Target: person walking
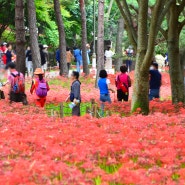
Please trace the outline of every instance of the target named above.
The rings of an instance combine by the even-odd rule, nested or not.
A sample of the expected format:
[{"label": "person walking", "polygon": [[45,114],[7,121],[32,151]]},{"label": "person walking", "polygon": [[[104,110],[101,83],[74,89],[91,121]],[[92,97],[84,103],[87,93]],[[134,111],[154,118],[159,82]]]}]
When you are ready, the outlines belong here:
[{"label": "person walking", "polygon": [[35,94],[34,95],[35,102],[38,107],[44,107],[45,103],[46,103],[46,99],[48,91],[50,90],[49,86],[47,82],[44,78],[44,73],[41,68],[37,68],[34,73],[35,77],[35,78],[32,82],[32,83],[30,91],[31,94]]},{"label": "person walking", "polygon": [[80,111],[81,95],[81,82],[79,80],[79,72],[75,71],[73,71],[72,74],[71,79],[72,77],[72,82],[70,94],[66,101],[66,102],[69,101],[71,102],[70,107],[71,109],[72,107],[72,116],[80,116]]},{"label": "person walking", "polygon": [[98,85],[100,92],[101,109],[101,114],[102,118],[104,116],[104,112],[105,102],[111,103],[111,99],[109,91],[112,91],[112,93],[116,92],[114,90],[110,88],[110,80],[106,77],[108,77],[107,71],[105,70],[101,70],[99,74],[100,79],[98,81]]},{"label": "person walking", "polygon": [[24,106],[28,104],[27,99],[25,92],[25,80],[23,74],[17,71],[16,68],[16,64],[12,62],[7,64],[6,69],[8,69],[10,71],[10,75],[8,76],[8,80],[6,84],[10,84],[10,90],[9,94],[10,98],[8,99],[10,99],[10,103],[15,102],[22,102]]},{"label": "person walking", "polygon": [[127,75],[128,70],[127,66],[123,65],[125,66],[121,66],[120,68],[121,74],[119,74],[116,78],[117,95],[118,102],[119,101],[125,101],[127,102],[129,98],[129,87],[131,87],[131,80],[128,74]]},{"label": "person walking", "polygon": [[67,47],[66,50],[66,56],[67,62],[68,72],[69,74],[70,67],[73,57],[72,52],[71,54],[70,48]]},{"label": "person walking", "polygon": [[150,85],[149,96],[149,100],[151,101],[156,98],[160,98],[160,90],[162,83],[162,76],[158,69],[158,63],[154,62],[154,64],[153,62],[150,68],[149,75],[150,73],[150,82],[149,80]]},{"label": "person walking", "polygon": [[89,66],[90,64],[90,56],[89,56],[91,51],[90,46],[89,44],[86,45],[87,51],[87,62]]},{"label": "person walking", "polygon": [[26,53],[26,64],[28,75],[28,77],[31,77],[33,74],[33,66],[32,59],[32,55],[30,47],[28,47]]},{"label": "person walking", "polygon": [[83,63],[82,60],[82,51],[79,49],[75,47],[74,48],[74,55],[76,63],[77,71],[78,72],[80,73],[82,64]]}]

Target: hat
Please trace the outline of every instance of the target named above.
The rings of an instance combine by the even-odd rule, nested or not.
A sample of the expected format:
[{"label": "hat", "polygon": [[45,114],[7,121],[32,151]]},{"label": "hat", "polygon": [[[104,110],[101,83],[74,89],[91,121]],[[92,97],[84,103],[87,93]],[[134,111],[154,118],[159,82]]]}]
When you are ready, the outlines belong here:
[{"label": "hat", "polygon": [[8,44],[5,42],[2,43],[3,47],[4,46]]},{"label": "hat", "polygon": [[43,48],[48,48],[48,45],[43,45]]},{"label": "hat", "polygon": [[36,69],[34,73],[35,75],[44,74],[44,73],[41,68],[36,68]]}]

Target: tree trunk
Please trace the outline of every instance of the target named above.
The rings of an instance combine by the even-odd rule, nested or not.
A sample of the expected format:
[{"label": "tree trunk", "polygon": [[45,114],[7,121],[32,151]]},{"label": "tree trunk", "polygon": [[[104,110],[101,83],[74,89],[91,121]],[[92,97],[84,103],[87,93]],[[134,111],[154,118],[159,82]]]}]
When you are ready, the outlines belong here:
[{"label": "tree trunk", "polygon": [[37,68],[41,67],[41,58],[39,49],[38,40],[38,32],[37,34],[38,30],[36,24],[37,23],[36,16],[36,12],[34,0],[27,0],[28,17],[29,27],[30,39],[31,47],[32,57],[33,67],[34,69]]},{"label": "tree trunk", "polygon": [[123,39],[124,27],[124,21],[122,17],[121,16],[118,22],[118,29],[117,33],[116,48],[116,54],[118,58],[115,60],[116,66],[115,65],[116,71],[117,71],[121,70],[120,69],[121,64],[122,66],[123,57],[122,59],[123,55],[122,44]]},{"label": "tree trunk", "polygon": [[89,69],[87,59],[87,46],[86,48],[87,40],[87,35],[86,20],[86,15],[85,4],[84,0],[79,0],[80,4],[81,17],[82,25],[82,51],[83,67],[83,73],[84,71],[85,75],[89,75]]},{"label": "tree trunk", "polygon": [[148,5],[148,1],[146,0],[141,0],[139,6],[138,25],[138,32],[139,38],[138,36],[137,56],[136,61],[135,76],[134,91],[132,99],[132,110],[133,112],[137,110],[137,108],[140,108],[143,114],[148,114],[149,112],[149,100],[148,95],[149,89],[149,67],[147,68],[143,68],[142,70],[142,66],[145,62],[145,58],[147,50],[147,40],[148,42],[147,33],[148,33],[147,28],[147,22],[148,14],[147,16]]},{"label": "tree trunk", "polygon": [[176,2],[174,2],[171,7],[170,10],[169,14],[169,18],[168,39],[168,53],[170,69],[171,88],[172,92],[172,101],[175,105],[176,104],[180,102],[185,102],[184,79],[183,78],[183,76],[182,69],[180,61],[179,41],[180,34],[180,30],[178,28],[179,23],[178,20],[179,19]]},{"label": "tree trunk", "polygon": [[60,57],[60,64],[61,62],[60,69],[60,75],[62,76],[66,76],[68,73],[67,65],[66,52],[66,39],[64,26],[62,17],[61,13],[60,2],[59,0],[54,0],[54,7],[56,19],[57,24],[59,33],[59,41]]},{"label": "tree trunk", "polygon": [[16,38],[16,49],[17,59],[16,57],[17,65],[17,70],[24,74],[25,74],[25,33],[24,16],[24,0],[16,0],[15,3],[15,20]]},{"label": "tree trunk", "polygon": [[103,64],[105,63],[104,58],[104,0],[99,0],[98,3],[98,30],[97,39],[98,37],[97,42],[97,73],[96,78],[95,87],[97,87],[97,83],[99,75],[99,73],[103,68],[104,70],[105,65]]}]

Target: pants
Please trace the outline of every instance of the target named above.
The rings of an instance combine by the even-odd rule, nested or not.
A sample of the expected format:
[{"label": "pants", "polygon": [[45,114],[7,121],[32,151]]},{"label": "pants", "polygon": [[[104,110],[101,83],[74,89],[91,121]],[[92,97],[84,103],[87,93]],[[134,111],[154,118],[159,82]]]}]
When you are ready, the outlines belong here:
[{"label": "pants", "polygon": [[71,64],[72,63],[67,63],[68,70],[68,74],[70,69]]},{"label": "pants", "polygon": [[28,76],[32,76],[33,70],[33,66],[32,61],[27,61],[27,64]]},{"label": "pants", "polygon": [[79,104],[75,106],[72,110],[72,116],[80,116],[80,104]]},{"label": "pants", "polygon": [[128,92],[127,94],[125,93],[120,89],[118,90],[117,91],[117,97],[118,101],[123,101],[123,100],[127,102],[128,102],[129,96]]},{"label": "pants", "polygon": [[150,89],[149,96],[149,100],[151,101],[156,98],[158,98],[156,99],[160,98],[160,89]]},{"label": "pants", "polygon": [[10,102],[21,102],[24,104],[22,105],[27,105],[28,104],[27,99],[27,98],[26,94],[22,93],[14,93],[12,90],[9,95],[10,95]]},{"label": "pants", "polygon": [[77,60],[76,65],[77,69],[77,73],[78,71],[80,74],[82,63],[82,62],[83,61]]},{"label": "pants", "polygon": [[44,72],[47,71],[47,62],[43,65],[41,66],[43,67],[41,67]]},{"label": "pants", "polygon": [[104,116],[104,114],[105,102],[111,103],[111,101],[110,94],[100,94],[101,108],[101,116]]},{"label": "pants", "polygon": [[35,102],[38,107],[44,107],[44,106],[46,102],[46,97],[42,97],[44,98],[40,98],[36,99],[36,102]]}]

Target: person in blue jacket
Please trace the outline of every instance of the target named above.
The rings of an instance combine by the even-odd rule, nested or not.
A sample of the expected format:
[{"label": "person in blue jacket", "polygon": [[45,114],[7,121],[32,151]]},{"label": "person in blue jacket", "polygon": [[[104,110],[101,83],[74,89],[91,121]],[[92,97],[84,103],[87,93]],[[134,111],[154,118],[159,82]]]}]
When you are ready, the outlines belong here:
[{"label": "person in blue jacket", "polygon": [[83,65],[82,58],[82,51],[79,49],[75,47],[73,48],[74,50],[74,55],[76,63],[77,71],[78,72],[80,73],[81,67]]}]

